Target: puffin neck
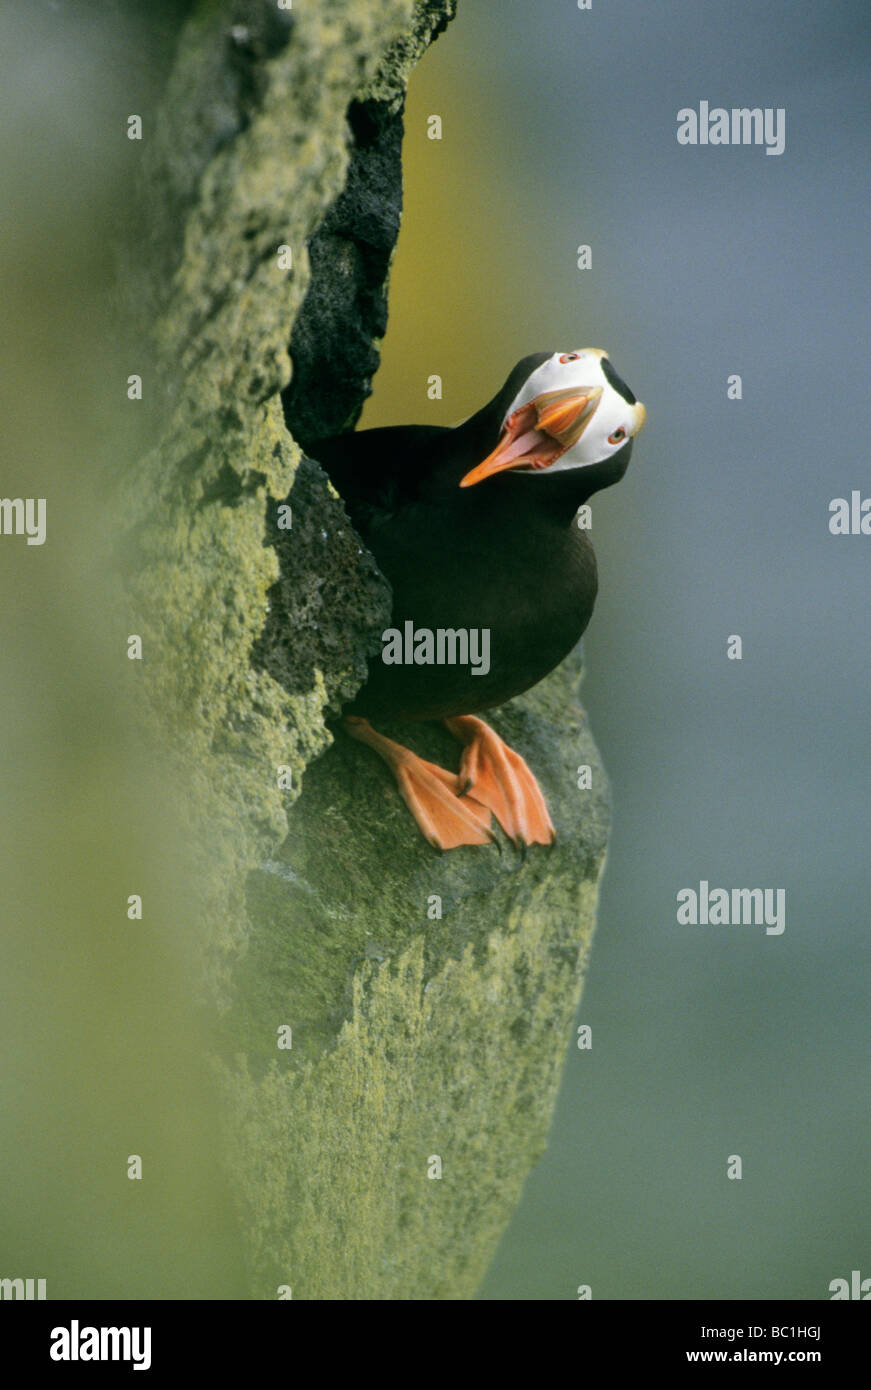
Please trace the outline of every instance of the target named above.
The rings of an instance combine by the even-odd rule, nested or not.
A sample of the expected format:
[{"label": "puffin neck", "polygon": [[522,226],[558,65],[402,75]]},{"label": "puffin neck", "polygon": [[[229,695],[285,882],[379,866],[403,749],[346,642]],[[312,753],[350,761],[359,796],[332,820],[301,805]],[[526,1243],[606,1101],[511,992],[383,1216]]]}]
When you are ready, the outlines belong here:
[{"label": "puffin neck", "polygon": [[564,525],[570,525],[578,509],[595,493],[619,481],[627,469],[631,457],[632,439],[617,454],[596,464],[560,470],[550,474],[545,470],[533,473],[507,471],[478,485],[482,491],[488,487],[502,485],[505,490],[511,487],[519,514],[533,511],[544,512]]}]

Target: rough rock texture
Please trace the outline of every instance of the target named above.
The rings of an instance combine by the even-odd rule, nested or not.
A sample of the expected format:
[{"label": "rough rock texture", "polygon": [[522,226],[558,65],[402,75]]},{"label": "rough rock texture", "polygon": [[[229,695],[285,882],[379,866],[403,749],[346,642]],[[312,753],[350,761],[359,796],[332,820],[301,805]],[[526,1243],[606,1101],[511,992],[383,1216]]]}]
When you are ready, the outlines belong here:
[{"label": "rough rock texture", "polygon": [[387,324],[387,274],[400,226],[402,113],[389,100],[371,100],[351,104],[347,117],[355,141],[344,188],[309,243],[311,284],[293,328],[291,354],[294,365],[293,378],[283,397],[288,421],[303,447],[326,434],[336,434],[355,425],[379,359],[377,347]]},{"label": "rough rock texture", "polygon": [[[473,1295],[547,1132],[592,929],[608,822],[604,774],[574,696],[576,660],[492,721],[539,773],[561,837],[555,850],[465,849],[440,857],[419,837],[385,770],[370,752],[335,730],[332,717],[359,685],[389,612],[389,592],[318,465],[301,457],[299,443],[354,423],[370,385],[386,320],[386,276],[400,220],[400,114],[409,69],[453,12],[455,0],[323,0],[282,13],[265,0],[201,0],[184,26],[147,155],[149,253],[133,279],[140,308],[153,327],[153,449],[128,485],[126,550],[155,718],[186,772],[192,835],[199,848],[194,920],[203,958],[203,999],[222,1013],[220,1074],[227,1114],[225,1160],[248,1237],[250,1288],[258,1298],[291,1284],[294,1298],[463,1298]],[[440,728],[421,727],[414,746],[435,760],[456,765],[457,747]],[[576,768],[591,763],[595,792],[577,790]],[[288,498],[291,529],[278,529],[278,505]],[[292,1050],[276,1048],[281,1026],[293,1029]],[[292,248],[292,270],[278,268],[280,246]],[[278,790],[280,766],[291,769],[292,790]]]},{"label": "rough rock texture", "polygon": [[[606,798],[576,789],[575,768],[588,761],[599,789],[605,781],[595,748],[573,697],[574,670],[569,664],[525,699],[505,707],[491,722],[528,756],[540,777],[561,834],[557,849],[532,848],[525,859],[509,845],[436,854],[423,842],[379,761],[345,737],[310,769],[284,845],[250,880],[251,947],[239,981],[244,1000],[246,1072],[236,1078],[235,1093],[245,1121],[238,1134],[235,1163],[257,1239],[253,1250],[255,1285],[266,1296],[284,1281],[302,1298],[465,1298],[474,1295],[530,1168],[543,1152],[591,935],[607,822]],[[444,765],[457,766],[457,745],[438,727],[414,729],[414,747]],[[275,1028],[283,1021],[293,1025],[293,1050],[274,1062]],[[442,1159],[442,1180],[427,1177],[432,1155]],[[429,917],[434,894],[441,898],[441,919]]]}]

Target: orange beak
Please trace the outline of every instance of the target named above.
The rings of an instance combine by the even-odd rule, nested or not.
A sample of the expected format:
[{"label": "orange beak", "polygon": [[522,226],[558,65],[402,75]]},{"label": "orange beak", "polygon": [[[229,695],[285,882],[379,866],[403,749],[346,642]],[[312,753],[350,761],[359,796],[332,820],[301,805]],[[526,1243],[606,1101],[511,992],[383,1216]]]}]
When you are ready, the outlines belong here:
[{"label": "orange beak", "polygon": [[559,390],[542,393],[526,406],[521,407],[507,419],[500,443],[483,461],[463,477],[459,487],[472,486],[500,472],[525,466],[542,469],[550,466],[578,441],[597,407],[603,387],[597,386],[588,388]]}]

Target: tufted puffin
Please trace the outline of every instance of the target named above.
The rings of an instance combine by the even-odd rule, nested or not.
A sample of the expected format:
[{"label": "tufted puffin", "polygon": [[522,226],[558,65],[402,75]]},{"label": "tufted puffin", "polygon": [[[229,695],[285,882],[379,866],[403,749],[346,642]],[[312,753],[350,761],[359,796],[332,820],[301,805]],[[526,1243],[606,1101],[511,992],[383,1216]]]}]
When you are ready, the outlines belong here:
[{"label": "tufted puffin", "polygon": [[[588,534],[574,523],[579,508],[595,492],[620,480],[629,464],[633,440],[645,421],[645,409],[617,374],[603,349],[531,354],[518,362],[492,401],[456,427],[396,426],[349,433],[312,443],[306,451],[326,468],[357,530],[393,588],[392,628],[385,634],[382,653],[370,661],[367,683],[343,712],[346,732],[372,747],[389,766],[423,835],[438,849],[492,842],[491,813],[515,845],[552,844],[556,835],[542,793],[526,762],[477,715],[533,687],[573,649],[589,622],[597,591],[596,559]],[[376,731],[369,719],[441,720],[464,747],[458,774],[436,766]]]}]

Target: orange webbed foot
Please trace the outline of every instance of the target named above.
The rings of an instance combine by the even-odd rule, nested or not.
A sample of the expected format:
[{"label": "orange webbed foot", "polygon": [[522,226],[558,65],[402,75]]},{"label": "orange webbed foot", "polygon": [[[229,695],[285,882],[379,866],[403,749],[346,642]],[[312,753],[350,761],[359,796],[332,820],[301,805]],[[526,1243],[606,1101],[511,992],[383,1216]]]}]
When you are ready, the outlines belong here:
[{"label": "orange webbed foot", "polygon": [[460,795],[463,783],[459,777],[421,758],[410,750],[374,730],[367,720],[354,716],[346,716],[344,726],[351,736],[373,748],[393,771],[399,789],[421,832],[432,846],[442,851],[465,845],[493,844],[495,838],[490,828],[491,812],[482,804]]},{"label": "orange webbed foot", "polygon": [[459,776],[464,801],[476,801],[493,813],[507,835],[519,847],[534,844],[549,845],[555,843],[556,835],[543,795],[533,774],[522,757],[512,749],[483,721],[473,716],[460,716],[443,721],[450,732],[465,744]]}]

